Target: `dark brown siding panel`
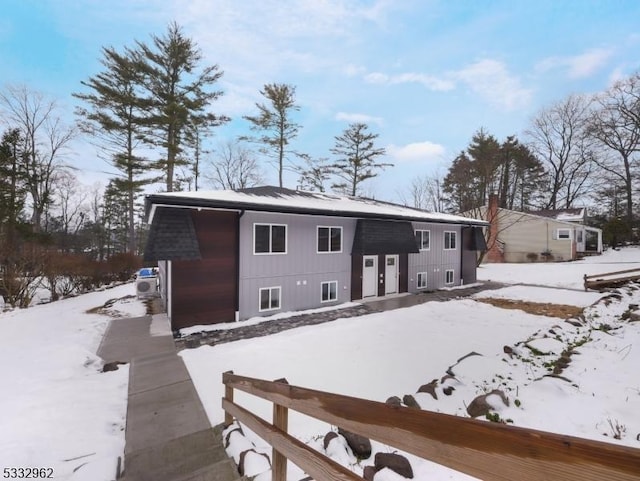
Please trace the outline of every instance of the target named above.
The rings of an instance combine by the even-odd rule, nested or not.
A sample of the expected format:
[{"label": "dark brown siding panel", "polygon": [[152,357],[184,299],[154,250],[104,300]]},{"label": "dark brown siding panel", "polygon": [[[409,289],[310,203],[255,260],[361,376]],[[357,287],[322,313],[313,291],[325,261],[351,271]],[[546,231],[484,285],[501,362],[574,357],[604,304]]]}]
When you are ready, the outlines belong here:
[{"label": "dark brown siding panel", "polygon": [[173,261],[172,266],[172,326],[173,330],[196,325],[235,321],[237,298],[237,288],[238,256],[237,252],[238,232],[237,212],[204,211],[191,211],[202,258],[198,261]]},{"label": "dark brown siding panel", "polygon": [[362,299],[362,279],[363,259],[362,255],[353,254],[351,257],[351,262],[352,266],[351,271],[351,300]]},{"label": "dark brown siding panel", "polygon": [[477,268],[477,253],[475,244],[475,233],[473,227],[464,227],[461,232],[462,236],[461,243],[462,248],[461,251],[461,277],[465,285],[476,282]]},{"label": "dark brown siding panel", "polygon": [[399,254],[399,273],[398,271],[399,279],[399,292],[401,293],[408,292],[408,254]]}]

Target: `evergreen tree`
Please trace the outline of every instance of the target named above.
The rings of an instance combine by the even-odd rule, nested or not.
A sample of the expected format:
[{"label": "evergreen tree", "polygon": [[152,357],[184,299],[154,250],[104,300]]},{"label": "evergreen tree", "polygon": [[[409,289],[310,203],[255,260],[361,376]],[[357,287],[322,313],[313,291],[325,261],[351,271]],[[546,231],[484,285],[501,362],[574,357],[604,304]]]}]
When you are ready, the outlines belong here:
[{"label": "evergreen tree", "polygon": [[481,206],[487,202],[489,194],[494,193],[498,195],[499,206],[504,208],[525,210],[531,207],[541,189],[544,175],[544,169],[541,163],[528,148],[519,142],[515,136],[510,136],[502,144],[493,136],[480,129],[473,137],[466,151],[461,152],[454,160],[443,182],[443,191],[446,195],[450,209],[457,212],[465,212]]},{"label": "evergreen tree", "polygon": [[335,145],[330,152],[336,156],[335,162],[330,165],[332,172],[344,181],[332,185],[333,188],[351,195],[355,196],[361,183],[378,175],[379,170],[393,166],[389,163],[378,162],[378,158],[386,153],[385,149],[376,147],[375,142],[379,135],[369,132],[367,124],[362,123],[353,123],[348,126],[340,136],[335,137]]},{"label": "evergreen tree", "polygon": [[297,169],[299,176],[298,184],[301,189],[306,190],[320,192],[325,192],[325,184],[329,179],[332,173],[332,170],[328,163],[328,159],[324,158],[313,158],[305,154],[301,156],[305,163]]},{"label": "evergreen tree", "polygon": [[283,188],[283,174],[288,153],[287,147],[298,135],[300,126],[291,119],[293,112],[299,111],[299,107],[295,102],[295,87],[290,84],[266,84],[260,93],[269,103],[256,103],[258,115],[243,117],[251,123],[251,129],[260,133],[259,137],[250,139],[262,144],[261,152],[275,159],[278,171],[279,186]]},{"label": "evergreen tree", "polygon": [[0,141],[0,244],[9,252],[14,251],[18,227],[22,224],[21,220],[26,198],[26,180],[23,173],[20,169],[19,159],[22,154],[20,148],[22,142],[19,129],[12,129],[4,133]]},{"label": "evergreen tree", "polygon": [[211,127],[219,125],[229,120],[228,118],[208,111],[210,104],[221,96],[223,92],[209,89],[222,77],[223,73],[217,65],[208,66],[198,71],[203,56],[194,41],[184,36],[182,29],[175,23],[171,23],[165,35],[161,37],[153,35],[151,46],[139,41],[135,50],[136,68],[142,74],[148,108],[147,124],[154,132],[153,143],[167,150],[165,156],[157,162],[157,167],[164,171],[166,178],[166,191],[174,191],[174,177],[177,167],[188,163],[185,157],[180,156],[187,142],[189,126],[197,125],[201,133]]},{"label": "evergreen tree", "polygon": [[80,127],[83,131],[91,135],[104,154],[111,165],[117,169],[121,175],[114,181],[113,186],[122,190],[126,200],[128,224],[127,245],[129,253],[136,250],[134,223],[134,204],[144,185],[150,183],[153,179],[143,177],[144,172],[149,168],[148,161],[138,153],[143,131],[145,104],[142,98],[141,84],[142,78],[130,50],[121,55],[112,48],[102,48],[103,57],[101,61],[104,71],[81,83],[90,89],[90,93],[77,93],[73,95],[87,103],[87,108],[79,108],[75,111],[81,118]]}]

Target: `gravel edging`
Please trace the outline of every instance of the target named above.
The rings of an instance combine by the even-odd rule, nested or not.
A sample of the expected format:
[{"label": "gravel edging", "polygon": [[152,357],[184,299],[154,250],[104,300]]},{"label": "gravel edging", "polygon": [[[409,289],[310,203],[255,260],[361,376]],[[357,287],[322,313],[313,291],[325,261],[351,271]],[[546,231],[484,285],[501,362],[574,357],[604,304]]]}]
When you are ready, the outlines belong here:
[{"label": "gravel edging", "polygon": [[242,320],[237,328],[196,333],[173,339],[178,350],[198,347],[202,345],[213,345],[264,336],[303,326],[315,325],[343,318],[356,317],[397,308],[408,307],[429,302],[443,302],[456,299],[467,298],[481,291],[500,288],[506,285],[490,281],[464,289],[442,290],[413,294],[387,299],[377,299],[350,307],[309,314],[303,314],[242,327]]}]

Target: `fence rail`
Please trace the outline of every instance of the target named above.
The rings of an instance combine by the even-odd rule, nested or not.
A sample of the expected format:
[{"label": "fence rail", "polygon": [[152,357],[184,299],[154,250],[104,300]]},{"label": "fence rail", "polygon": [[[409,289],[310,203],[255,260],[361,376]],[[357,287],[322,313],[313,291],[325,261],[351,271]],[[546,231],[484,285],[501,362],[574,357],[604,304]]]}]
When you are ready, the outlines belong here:
[{"label": "fence rail", "polygon": [[618,286],[627,282],[640,280],[640,268],[636,268],[634,269],[630,269],[597,274],[587,275],[583,275],[584,283],[584,290],[592,289],[596,290],[602,288]]},{"label": "fence rail", "polygon": [[[284,481],[286,476],[287,458],[317,481],[350,480],[361,480],[360,477],[287,434],[287,416],[290,409],[475,477],[488,481],[531,481],[554,480],[581,481],[640,481],[640,449],[633,448],[568,436],[403,407],[289,385],[282,381],[268,381],[236,375],[231,372],[222,374],[226,392],[221,404],[225,412],[225,423],[230,424],[234,417],[268,442],[274,449],[272,471],[273,481]],[[235,389],[254,395],[274,403],[274,418],[271,424],[234,403],[233,394]]]}]

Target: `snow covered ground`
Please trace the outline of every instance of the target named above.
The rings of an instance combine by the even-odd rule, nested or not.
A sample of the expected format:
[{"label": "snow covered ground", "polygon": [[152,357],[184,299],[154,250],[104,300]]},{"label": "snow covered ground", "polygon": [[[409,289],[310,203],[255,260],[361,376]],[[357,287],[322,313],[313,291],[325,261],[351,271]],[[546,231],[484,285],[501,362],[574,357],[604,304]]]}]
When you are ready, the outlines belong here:
[{"label": "snow covered ground", "polygon": [[[640,447],[640,378],[636,372],[640,361],[640,324],[623,320],[631,304],[640,304],[640,291],[623,291],[623,299],[587,308],[582,326],[574,326],[562,320],[503,309],[469,299],[424,305],[290,330],[266,337],[183,351],[183,355],[212,424],[221,422],[222,371],[269,379],[285,377],[293,384],[381,401],[391,396],[413,395],[422,408],[466,416],[465,406],[477,395],[501,388],[509,400],[509,407],[494,398],[493,416],[518,425]],[[0,467],[52,467],[56,479],[97,481],[114,479],[117,457],[123,454],[128,371],[124,365],[118,371],[101,373],[101,361],[95,353],[110,318],[105,314],[90,314],[85,311],[103,305],[107,300],[133,295],[135,286],[128,284],[108,290],[0,314],[0,381],[4,387],[0,401]],[[535,284],[539,286],[515,285],[479,296],[588,306],[601,297],[598,293],[582,293],[582,275],[640,267],[640,249],[630,248],[577,262],[556,264],[483,265],[479,277],[514,284]],[[323,434],[335,428],[292,413],[290,423],[291,433],[321,451]],[[461,480],[470,478],[409,455],[416,479]],[[111,307],[111,315],[137,316],[144,313],[143,303],[127,298]],[[360,473],[366,461],[359,463],[334,441],[327,450],[336,459]],[[269,420],[272,411],[270,404],[239,393],[236,400]],[[544,377],[559,366],[559,359],[570,350],[570,362],[559,374],[566,379]],[[435,378],[437,399],[417,389]],[[250,434],[244,443],[255,443],[260,451],[271,452],[260,439]],[[400,478],[381,471],[375,481]],[[442,381],[445,372],[451,365],[456,377]],[[254,474],[260,473],[265,461],[257,457]],[[289,463],[292,480],[304,477]],[[473,351],[482,355],[468,357],[454,366],[460,358]],[[511,357],[503,352],[505,345],[513,349]],[[374,442],[374,451],[389,449]]]},{"label": "snow covered ground", "polygon": [[[115,478],[117,459],[124,451],[124,435],[128,379],[128,366],[122,366],[116,371],[101,373],[102,361],[95,354],[110,318],[103,314],[87,314],[87,310],[104,305],[107,300],[133,295],[135,291],[134,285],[130,283],[118,287],[25,309],[18,309],[0,314],[0,381],[3,387],[0,403],[0,468],[23,467],[51,468],[55,479],[66,480],[107,481]],[[139,316],[146,312],[142,302],[132,299],[124,299],[109,308],[112,315]]]},{"label": "snow covered ground", "polygon": [[[212,424],[223,422],[221,374],[229,369],[238,374],[265,379],[286,378],[291,384],[380,401],[393,396],[413,395],[423,409],[467,416],[466,406],[476,397],[498,388],[507,396],[508,407],[496,396],[490,397],[494,419],[520,426],[640,447],[640,377],[636,374],[640,359],[640,324],[624,320],[631,304],[640,304],[640,290],[623,290],[623,299],[587,307],[582,325],[575,326],[560,319],[503,309],[469,299],[444,302],[432,302],[413,307],[294,329],[266,337],[183,351],[183,356]],[[572,263],[550,264],[491,265],[480,269],[482,278],[509,283],[527,283],[550,287],[513,286],[480,294],[484,297],[589,306],[602,298],[602,294],[581,292],[583,274],[640,267],[640,249],[631,248]],[[324,434],[337,428],[291,412],[289,432],[322,452]],[[416,479],[462,480],[472,478],[409,455]],[[236,401],[268,420],[271,416],[271,403],[237,392]],[[358,461],[332,442],[326,452],[359,474],[369,461]],[[270,448],[250,431],[239,446],[230,446],[230,453],[238,457],[240,449],[254,444],[258,452],[270,453]],[[436,378],[436,397],[417,390]],[[300,479],[303,474],[289,463],[289,479]],[[442,379],[449,366],[455,374],[455,379]],[[481,355],[456,362],[472,351]],[[374,452],[390,450],[374,442]],[[270,473],[262,473],[257,479],[268,479]],[[402,479],[386,472],[388,479]],[[505,355],[505,345],[513,351]],[[554,372],[560,377],[547,377]]]}]

